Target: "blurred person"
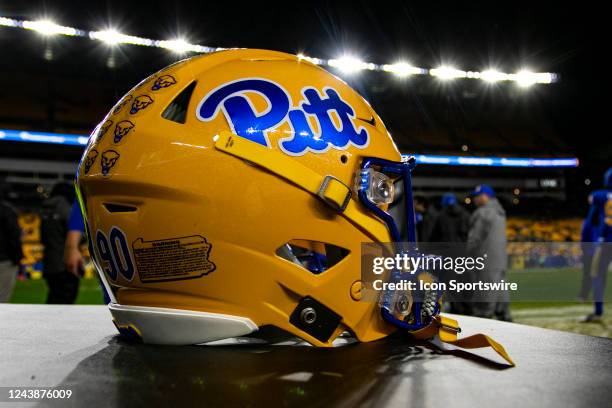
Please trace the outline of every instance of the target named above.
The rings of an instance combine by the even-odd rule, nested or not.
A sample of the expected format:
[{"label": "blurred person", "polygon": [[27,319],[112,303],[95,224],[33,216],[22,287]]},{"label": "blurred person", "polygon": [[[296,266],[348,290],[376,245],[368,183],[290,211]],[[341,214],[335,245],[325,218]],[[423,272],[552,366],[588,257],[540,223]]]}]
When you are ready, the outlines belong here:
[{"label": "blurred person", "polygon": [[417,234],[417,240],[420,242],[433,242],[434,234],[438,212],[434,206],[430,204],[426,198],[422,196],[414,196],[414,203]]},{"label": "blurred person", "polygon": [[68,225],[71,208],[75,197],[73,185],[66,183],[57,183],[53,187],[49,198],[43,202],[41,214],[41,241],[44,246],[43,255],[43,275],[48,285],[48,295],[46,303],[51,304],[71,304],[75,302],[78,293],[79,281],[79,276],[68,271],[64,263],[65,244],[68,231]]},{"label": "blurred person", "polygon": [[[84,258],[80,248],[83,238],[85,230],[84,222],[79,203],[76,199],[72,206],[68,222],[68,229],[64,251],[64,262],[67,271],[79,278],[84,274]],[[111,301],[104,286],[101,281],[100,284],[103,295],[103,300],[105,304],[109,304]]]},{"label": "blurred person", "polygon": [[[468,232],[470,215],[458,202],[456,196],[451,193],[445,193],[440,200],[441,208],[436,221],[436,227],[433,234],[432,239],[436,242],[452,243],[452,245],[446,248],[444,256],[459,257],[465,256],[465,244]],[[450,290],[446,295],[445,299],[447,302],[447,311],[451,313],[462,314],[471,314],[471,304],[460,299]],[[454,272],[451,272],[442,278],[446,281],[458,278]]]},{"label": "blurred person", "polygon": [[18,266],[23,256],[21,242],[21,231],[18,222],[17,214],[13,207],[5,200],[7,188],[5,181],[0,178],[0,303],[5,303],[10,300],[18,271]]},{"label": "blurred person", "polygon": [[[495,192],[491,186],[484,184],[477,186],[472,194],[473,201],[477,208],[470,218],[467,246],[468,253],[475,257],[486,255],[485,268],[475,277],[484,282],[499,282],[506,277],[507,262],[506,233],[506,215],[505,211],[495,196]],[[490,318],[494,316],[501,320],[512,321],[509,309],[509,293],[505,291],[498,292],[488,291],[479,293],[471,305],[475,316]]]},{"label": "blurred person", "polygon": [[606,171],[604,178],[604,188],[593,192],[589,199],[591,204],[586,221],[594,230],[594,235],[595,241],[593,258],[591,268],[593,299],[594,299],[594,311],[585,317],[584,322],[601,322],[603,315],[603,302],[609,265],[612,260],[612,250],[611,246],[612,238],[612,167]]},{"label": "blurred person", "polygon": [[469,228],[469,222],[470,216],[468,212],[459,204],[455,195],[451,193],[445,193],[441,199],[441,210],[437,216],[436,225],[436,234],[439,242],[446,242],[461,243],[466,242]]},{"label": "blurred person", "polygon": [[581,250],[582,254],[581,258],[582,264],[582,274],[581,287],[578,296],[578,301],[587,301],[588,299],[592,284],[591,273],[592,260],[594,252],[595,230],[588,220],[588,218],[585,218],[581,230]]},{"label": "blurred person", "polygon": [[65,243],[64,252],[64,261],[67,272],[79,277],[84,273],[84,259],[80,247],[84,230],[84,225],[79,204],[77,200],[75,200],[71,208],[68,220],[68,230]]}]

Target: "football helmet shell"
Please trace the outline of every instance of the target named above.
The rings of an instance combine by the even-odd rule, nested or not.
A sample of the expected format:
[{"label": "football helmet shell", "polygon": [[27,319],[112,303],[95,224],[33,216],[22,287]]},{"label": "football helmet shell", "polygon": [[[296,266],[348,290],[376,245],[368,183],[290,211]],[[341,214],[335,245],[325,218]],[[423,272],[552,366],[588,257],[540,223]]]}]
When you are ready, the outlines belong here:
[{"label": "football helmet shell", "polygon": [[[366,143],[328,144],[325,149],[287,154],[281,142],[297,137],[290,113],[278,125],[262,134],[271,152],[289,158],[323,178],[328,174],[348,187],[352,185],[363,156],[370,156],[401,163],[401,156],[382,121],[367,102],[345,83],[317,66],[284,53],[258,50],[231,50],[181,61],[147,78],[121,99],[93,133],[83,157],[93,157],[88,153],[96,149],[103,159],[97,163],[82,162],[78,175],[78,183],[96,264],[113,295],[114,308],[149,307],[249,318],[246,327],[274,325],[319,346],[329,345],[343,331],[350,330],[360,341],[371,341],[388,335],[395,328],[383,320],[377,302],[358,302],[350,293],[360,278],[360,243],[373,241],[388,242],[392,240],[384,223],[363,206],[353,203],[354,211],[369,222],[367,229],[340,214],[315,195],[279,176],[215,148],[215,138],[224,132],[237,133],[223,106],[204,120],[200,109],[207,96],[224,86],[246,78],[257,78],[277,85],[287,94],[292,110],[305,103],[306,90],[339,97],[354,112],[348,117],[355,130],[367,134]],[[143,279],[135,252],[140,243],[161,243],[184,237],[202,237],[211,246],[207,259],[215,265],[214,271],[196,276],[173,274],[173,279]],[[277,255],[277,249],[294,239],[329,244],[347,251],[348,255],[324,273],[314,274]],[[322,341],[291,323],[290,318],[300,300],[309,296],[342,318],[330,337]],[[163,112],[191,85],[195,83],[183,123],[166,119]],[[246,90],[244,94],[254,111],[263,116],[272,103],[263,92]],[[307,124],[313,132],[321,132],[321,125],[310,115]],[[126,255],[113,256],[112,246],[119,249],[127,247]],[[335,128],[341,128],[343,118],[334,117]],[[121,273],[123,269],[132,269],[136,272]]]}]

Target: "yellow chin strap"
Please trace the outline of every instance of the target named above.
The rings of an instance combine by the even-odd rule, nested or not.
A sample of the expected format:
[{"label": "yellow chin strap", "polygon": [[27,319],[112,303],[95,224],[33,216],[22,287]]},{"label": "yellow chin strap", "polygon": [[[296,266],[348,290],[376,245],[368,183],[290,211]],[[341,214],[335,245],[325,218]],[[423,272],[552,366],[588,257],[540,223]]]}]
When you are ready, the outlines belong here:
[{"label": "yellow chin strap", "polygon": [[[359,210],[355,201],[351,199],[352,195],[351,188],[332,175],[322,176],[289,156],[279,154],[273,150],[259,144],[225,131],[216,136],[215,148],[226,153],[255,164],[293,183],[302,189],[318,196],[333,209],[364,230],[368,232],[381,242],[386,242],[390,237],[386,226],[376,218],[365,215]],[[438,315],[428,327],[411,333],[416,339],[428,339],[438,335],[441,341],[462,348],[471,349],[476,348],[491,347],[511,365],[515,365],[505,350],[503,346],[484,334],[477,334],[461,339],[457,339],[457,334],[460,330],[457,321]]]},{"label": "yellow chin strap", "polygon": [[461,330],[457,321],[441,315],[437,315],[429,326],[417,331],[410,333],[417,339],[429,339],[437,335],[442,342],[466,349],[473,349],[477,348],[490,347],[495,351],[506,361],[513,367],[515,364],[508,354],[503,346],[488,336],[480,333],[459,339],[457,335]]}]

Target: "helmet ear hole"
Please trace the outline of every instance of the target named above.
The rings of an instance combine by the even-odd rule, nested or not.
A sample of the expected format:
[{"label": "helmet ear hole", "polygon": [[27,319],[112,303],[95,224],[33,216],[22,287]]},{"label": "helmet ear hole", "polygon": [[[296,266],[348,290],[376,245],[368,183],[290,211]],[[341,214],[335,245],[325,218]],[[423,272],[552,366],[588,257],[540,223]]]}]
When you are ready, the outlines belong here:
[{"label": "helmet ear hole", "polygon": [[350,251],[344,248],[331,244],[308,240],[292,240],[281,246],[276,250],[276,255],[297,265],[314,274],[319,274],[324,272],[338,263],[348,255]]},{"label": "helmet ear hole", "polygon": [[109,213],[118,213],[133,212],[137,211],[137,207],[132,205],[113,203],[108,203],[104,202],[103,205]]},{"label": "helmet ear hole", "polygon": [[340,158],[341,163],[346,164],[348,161],[348,156],[346,154],[342,154]]}]

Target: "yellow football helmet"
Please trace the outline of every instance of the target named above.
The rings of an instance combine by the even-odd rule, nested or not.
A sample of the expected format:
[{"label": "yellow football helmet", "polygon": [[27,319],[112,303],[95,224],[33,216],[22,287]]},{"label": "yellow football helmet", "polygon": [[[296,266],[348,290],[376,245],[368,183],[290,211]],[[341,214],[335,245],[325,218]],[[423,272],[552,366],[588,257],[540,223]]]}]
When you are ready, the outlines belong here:
[{"label": "yellow football helmet", "polygon": [[[119,331],[156,344],[194,344],[249,334],[262,326],[273,325],[318,346],[329,346],[344,331],[361,341],[377,340],[398,329],[388,305],[361,300],[361,242],[415,241],[410,179],[414,159],[403,160],[388,131],[370,105],[344,82],[309,62],[281,52],[243,49],[220,52],[181,61],[145,79],[119,101],[92,134],[79,168],[77,184],[95,262],[113,303],[109,305]],[[406,327],[419,337],[430,337],[442,331],[448,342],[458,332],[455,322],[440,317],[436,298]]]}]

